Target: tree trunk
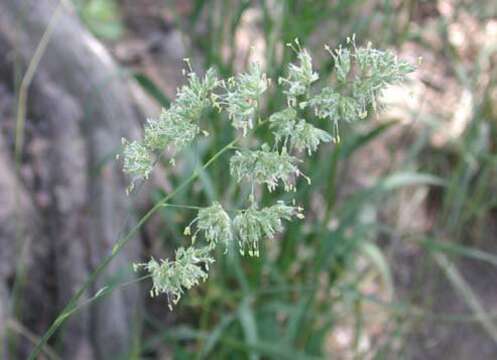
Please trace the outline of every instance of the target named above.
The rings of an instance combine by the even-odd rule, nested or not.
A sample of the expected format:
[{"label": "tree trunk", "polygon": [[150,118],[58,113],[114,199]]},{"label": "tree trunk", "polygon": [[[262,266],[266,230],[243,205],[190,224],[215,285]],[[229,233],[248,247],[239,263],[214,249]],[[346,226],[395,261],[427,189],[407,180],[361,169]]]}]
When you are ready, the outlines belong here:
[{"label": "tree trunk", "polygon": [[[130,202],[125,193],[126,180],[114,158],[120,146],[120,137],[136,137],[139,130],[138,115],[132,107],[126,85],[118,68],[101,44],[86,31],[70,8],[66,7],[58,20],[30,88],[22,159],[19,172],[15,172],[14,155],[14,72],[26,68],[57,6],[57,0],[0,0],[0,98],[10,98],[6,106],[0,101],[0,357],[7,356],[6,325],[17,307],[21,323],[35,334],[41,335],[57,314],[104,256],[108,254],[120,233],[132,224]],[[115,358],[129,350],[135,317],[139,301],[137,290],[128,287],[111,295],[73,316],[58,335],[57,350],[62,358],[80,359]],[[111,264],[86,298],[91,296],[107,283],[124,281],[131,277],[129,264],[139,256],[139,241],[133,240]],[[32,345],[24,340],[9,342],[16,347],[17,354],[10,354],[11,358],[24,357]],[[20,295],[13,304],[12,292],[14,284],[22,284]]]}]

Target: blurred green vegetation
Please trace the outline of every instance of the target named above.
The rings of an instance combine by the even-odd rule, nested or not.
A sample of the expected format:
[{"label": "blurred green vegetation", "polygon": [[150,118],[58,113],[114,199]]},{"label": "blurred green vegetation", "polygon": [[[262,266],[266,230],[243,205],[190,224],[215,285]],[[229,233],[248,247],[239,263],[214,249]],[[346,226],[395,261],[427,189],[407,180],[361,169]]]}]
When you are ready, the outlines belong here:
[{"label": "blurred green vegetation", "polygon": [[[389,359],[408,358],[408,333],[419,319],[465,321],[457,314],[432,313],[430,306],[434,299],[423,297],[423,291],[396,296],[396,254],[393,246],[417,246],[419,266],[413,268],[411,289],[420,289],[436,274],[468,304],[467,320],[477,322],[491,339],[497,341],[494,315],[488,314],[456,266],[461,257],[496,266],[497,257],[483,241],[496,238],[489,223],[497,208],[496,183],[497,162],[496,73],[486,65],[497,48],[480,48],[469,63],[459,55],[448,37],[448,21],[428,1],[300,0],[275,1],[195,0],[188,15],[178,15],[175,21],[201,55],[203,59],[192,58],[206,67],[215,66],[225,78],[235,73],[238,49],[235,37],[246,12],[256,8],[261,16],[257,23],[264,46],[267,73],[273,80],[282,75],[295,54],[283,45],[297,38],[315,54],[326,43],[333,47],[355,32],[360,41],[373,41],[376,46],[401,48],[408,42],[437,55],[445,61],[444,68],[473,98],[469,121],[459,136],[436,148],[431,141],[434,133],[447,125],[435,114],[420,119],[418,114],[405,113],[408,119],[392,118],[386,121],[369,121],[344,127],[341,144],[323,146],[304,166],[303,172],[312,179],[312,187],[300,186],[294,198],[307,210],[305,222],[288,224],[286,232],[280,239],[266,242],[260,258],[242,258],[233,251],[227,256],[219,256],[207,282],[188,293],[174,311],[174,323],[163,324],[144,308],[145,320],[143,334],[137,334],[136,358],[154,357],[165,347],[170,349],[174,359],[271,359],[362,358]],[[245,197],[226,175],[229,157],[224,156],[200,176],[199,185],[177,195],[177,202],[202,206],[220,198],[228,208],[238,208]],[[183,164],[167,174],[173,188],[184,181],[195,167],[208,159],[234,136],[233,128],[215,112],[210,112],[202,125],[211,135],[183,153]],[[385,165],[382,174],[367,185],[347,192],[357,157],[367,157],[371,144],[401,133],[399,143],[390,147],[389,160],[402,148],[403,161]],[[411,203],[402,203],[402,194],[411,194],[420,189],[427,191],[426,209],[432,224],[428,231],[404,231],[381,214],[394,201],[401,207],[410,207]],[[106,38],[118,38],[123,26],[114,18],[118,10],[114,2],[92,0],[80,6],[83,19],[94,32]],[[160,216],[167,225],[154,239],[166,248],[175,248],[184,242],[182,230],[193,214],[164,207]],[[473,2],[452,2],[455,12],[466,11],[481,20],[494,16],[491,1]],[[434,20],[442,43],[427,43],[416,20],[425,10]],[[154,81],[142,74],[136,79],[158,103],[166,106],[169,100]],[[273,94],[262,110],[262,117],[285,106],[284,99]],[[380,335],[375,334],[375,341],[364,345],[371,317],[379,317]],[[333,335],[351,328],[350,340],[344,348],[333,344]],[[264,198],[269,204],[288,195],[264,192]],[[320,58],[321,73],[331,75],[332,64]],[[381,288],[375,295],[365,290],[372,282]],[[205,32],[196,32],[198,22],[206,22]],[[152,198],[160,199],[166,190],[158,188]],[[406,121],[415,122],[416,130],[405,125]],[[336,356],[330,354],[333,349],[343,351]],[[269,134],[258,133],[261,142]],[[323,122],[319,126],[331,128]]]},{"label": "blurred green vegetation", "polygon": [[89,29],[98,37],[107,40],[117,40],[123,36],[124,28],[120,13],[120,9],[117,0],[72,0],[82,20]]}]

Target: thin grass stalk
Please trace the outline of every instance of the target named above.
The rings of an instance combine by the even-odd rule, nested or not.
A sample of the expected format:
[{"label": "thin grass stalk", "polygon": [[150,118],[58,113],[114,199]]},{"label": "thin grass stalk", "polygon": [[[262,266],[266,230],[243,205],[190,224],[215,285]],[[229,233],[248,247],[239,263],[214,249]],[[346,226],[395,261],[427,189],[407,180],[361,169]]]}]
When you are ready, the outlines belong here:
[{"label": "thin grass stalk", "polygon": [[[109,264],[119,253],[130,240],[135,236],[138,231],[151,216],[159,209],[165,206],[170,199],[171,199],[199,176],[199,171],[195,170],[189,177],[172,192],[166,196],[154,205],[137,223],[125,236],[119,239],[113,247],[111,252],[97,267],[90,275],[79,290],[73,296],[48,329],[29,356],[28,360],[35,360],[47,342],[55,332],[68,318],[76,310],[78,301],[84,293],[101,273],[106,269]],[[226,145],[208,160],[201,168],[206,169],[213,163],[223,154],[239,141],[242,137],[238,137]]]}]

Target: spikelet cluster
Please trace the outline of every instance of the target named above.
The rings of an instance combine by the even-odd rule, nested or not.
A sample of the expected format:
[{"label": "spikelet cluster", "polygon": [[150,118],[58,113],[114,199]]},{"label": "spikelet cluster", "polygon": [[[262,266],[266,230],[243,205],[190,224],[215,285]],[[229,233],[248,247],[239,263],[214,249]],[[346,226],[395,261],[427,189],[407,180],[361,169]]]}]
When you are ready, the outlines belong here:
[{"label": "spikelet cluster", "polygon": [[175,102],[167,109],[163,109],[159,117],[155,119],[148,119],[144,129],[144,137],[142,142],[123,140],[123,154],[124,172],[132,176],[128,192],[132,191],[136,180],[147,179],[154,166],[156,155],[167,149],[171,149],[177,152],[190,144],[200,132],[199,121],[204,109],[212,105],[212,91],[220,85],[214,70],[210,68],[202,79],[191,71],[187,74],[188,82],[178,90]]},{"label": "spikelet cluster", "polygon": [[296,164],[299,160],[295,157],[290,155],[284,146],[281,151],[277,150],[271,150],[268,144],[263,144],[259,150],[251,150],[237,151],[232,157],[230,161],[230,174],[239,182],[245,180],[249,182],[266,185],[269,191],[275,190],[279,183],[283,184],[285,190],[288,191],[294,190],[293,178],[300,176],[300,172]]},{"label": "spikelet cluster", "polygon": [[283,231],[284,228],[281,220],[291,220],[293,216],[303,219],[302,208],[287,205],[279,200],[276,205],[259,209],[255,206],[239,211],[237,216],[234,218],[233,223],[238,238],[240,253],[244,256],[246,251],[249,256],[259,256],[259,243],[262,238],[273,238],[275,233]]},{"label": "spikelet cluster", "polygon": [[140,177],[148,179],[149,175],[153,168],[153,159],[149,151],[146,146],[141,143],[137,141],[132,141],[130,142],[123,138],[122,143],[124,147],[123,154],[123,171],[128,174],[130,174],[133,178]]},{"label": "spikelet cluster", "polygon": [[[247,199],[247,208],[235,209],[233,219],[218,201],[200,210],[185,229],[184,236],[191,236],[191,246],[177,249],[174,260],[155,260],[135,265],[136,270],[144,270],[150,273],[153,279],[152,296],[167,294],[171,304],[176,304],[184,292],[207,278],[209,265],[214,261],[212,253],[219,244],[223,244],[225,251],[236,245],[241,255],[258,256],[263,249],[264,239],[273,239],[278,232],[284,231],[283,222],[304,218],[302,208],[279,201],[270,206],[260,207],[258,197],[263,190],[273,191],[279,188],[286,192],[295,191],[300,177],[306,178],[299,168],[305,155],[310,156],[321,144],[340,140],[338,126],[340,122],[352,122],[366,117],[370,109],[377,111],[382,92],[388,85],[402,82],[414,68],[391,53],[374,49],[369,43],[366,47],[357,47],[354,38],[348,40],[346,46],[332,50],[327,47],[334,64],[334,81],[313,92],[313,85],[320,77],[314,69],[310,55],[297,41],[289,46],[296,52],[296,63],[289,64],[286,76],[279,79],[278,83],[287,99],[286,107],[261,120],[272,134],[272,139],[253,148],[245,147],[237,148],[230,160],[230,175],[242,186],[249,186],[251,192]],[[153,168],[156,154],[170,147],[177,151],[189,145],[201,131],[199,121],[206,107],[213,106],[225,113],[232,126],[247,137],[256,125],[263,96],[270,83],[259,64],[252,63],[247,72],[226,80],[218,80],[213,70],[209,70],[203,79],[190,72],[188,76],[188,83],[178,91],[177,98],[170,108],[163,110],[158,119],[149,119],[145,127],[143,142],[124,141],[123,159],[124,171],[136,178],[147,178]],[[313,123],[307,113],[313,113],[315,118],[330,120],[331,133]],[[199,248],[196,241],[205,242]],[[262,188],[259,194],[254,190],[258,187]]]},{"label": "spikelet cluster", "polygon": [[366,118],[370,107],[375,111],[379,111],[379,100],[384,89],[390,85],[405,81],[408,74],[415,70],[414,66],[398,58],[391,51],[383,51],[373,48],[371,42],[365,47],[357,47],[354,37],[347,39],[347,48],[340,47],[334,50],[326,47],[333,59],[335,72],[338,86],[326,86],[317,94],[310,99],[309,103],[317,117],[330,120],[333,125],[333,138],[335,142],[340,142],[339,129],[339,122],[351,122]]},{"label": "spikelet cluster", "polygon": [[[233,239],[231,220],[228,214],[218,202],[214,202],[211,206],[199,210],[198,215],[196,219],[197,223],[197,232],[202,231],[204,234],[206,240],[211,248],[213,248],[219,243],[223,243],[227,251]],[[187,234],[190,231],[186,230]]]},{"label": "spikelet cluster", "polygon": [[149,272],[154,282],[149,294],[153,297],[162,294],[166,294],[168,298],[170,310],[173,304],[177,304],[185,290],[191,289],[193,287],[206,280],[208,276],[209,265],[215,261],[210,253],[210,249],[205,247],[201,248],[190,247],[186,248],[180,247],[175,251],[175,259],[172,261],[165,259],[158,261],[153,258],[145,263],[134,264],[134,271],[143,270]]},{"label": "spikelet cluster", "polygon": [[290,107],[270,116],[269,121],[277,144],[282,142],[284,145],[289,144],[291,149],[295,149],[300,152],[306,150],[308,155],[317,150],[318,144],[323,143],[330,142],[332,138],[328,132],[316,127],[304,119],[297,119],[297,111]]},{"label": "spikelet cluster", "polygon": [[252,129],[255,123],[258,108],[260,104],[261,97],[268,87],[268,81],[266,75],[262,70],[258,63],[251,63],[247,73],[242,73],[235,77],[229,79],[223,83],[226,92],[216,97],[218,105],[227,112],[229,118],[236,129],[240,129],[245,136],[249,130]]},{"label": "spikelet cluster", "polygon": [[313,70],[312,59],[307,50],[301,48],[301,47],[297,39],[294,44],[287,44],[297,52],[298,63],[296,64],[290,63],[288,70],[288,74],[286,78],[282,77],[279,79],[279,83],[285,87],[284,94],[287,95],[288,102],[290,106],[296,106],[299,97],[301,96],[308,95],[312,84],[319,79],[318,73]]}]

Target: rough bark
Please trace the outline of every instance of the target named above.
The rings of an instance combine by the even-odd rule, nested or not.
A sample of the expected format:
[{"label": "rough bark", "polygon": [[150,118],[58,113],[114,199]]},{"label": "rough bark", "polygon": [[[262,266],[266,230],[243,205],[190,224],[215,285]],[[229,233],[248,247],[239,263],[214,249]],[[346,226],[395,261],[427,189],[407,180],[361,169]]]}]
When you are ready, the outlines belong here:
[{"label": "rough bark", "polygon": [[[0,153],[0,202],[9,201],[8,206],[0,205],[0,291],[0,306],[7,304],[16,262],[12,245],[17,237],[28,243],[27,273],[36,272],[34,277],[29,276],[24,287],[23,294],[32,293],[37,286],[40,301],[55,301],[55,308],[44,311],[36,304],[22,307],[22,322],[40,335],[56,313],[70,298],[104,256],[108,254],[125,225],[125,218],[131,224],[129,200],[124,193],[126,182],[117,163],[113,159],[119,148],[121,136],[135,137],[139,129],[136,113],[132,107],[124,80],[108,53],[81,25],[72,11],[67,7],[57,23],[30,90],[26,141],[22,166],[33,175],[18,178],[13,170],[12,137],[12,117],[4,114],[0,119],[4,130],[3,149]],[[126,351],[131,343],[132,322],[139,300],[136,288],[114,293],[90,308],[75,315],[64,328],[62,342],[62,358],[69,356],[73,359],[112,358]],[[16,52],[23,68],[27,66],[58,2],[54,0],[0,0],[0,71],[9,73],[14,67],[12,53]],[[109,282],[122,281],[130,278],[129,263],[139,257],[139,241],[131,241],[121,254],[114,260],[87,297]],[[27,232],[18,237],[8,224],[17,224],[16,211],[22,214],[22,219],[36,225],[23,226]],[[22,201],[15,201],[9,198],[16,188],[22,190]],[[11,87],[9,75],[0,75],[0,80]],[[0,316],[6,313],[4,305]]]},{"label": "rough bark", "polygon": [[[39,216],[24,186],[16,179],[8,152],[4,146],[5,142],[3,138],[0,138],[0,184],[0,305],[0,342],[0,348],[5,359],[7,346],[6,340],[8,319],[8,315],[15,304],[20,311],[24,309],[36,309],[38,319],[42,320],[44,314],[49,313],[49,303],[42,301],[46,297],[44,292],[45,282],[42,273],[47,271],[47,261],[49,257],[49,249],[46,245],[46,239],[41,233],[41,225]],[[29,277],[30,288],[26,290],[22,303],[12,304],[9,300],[9,287],[14,282],[17,263],[16,253],[21,253],[20,256],[23,260],[24,273]],[[28,314],[24,317],[27,322],[33,323],[33,314]],[[26,342],[18,341],[19,346],[23,347]],[[18,279],[23,283],[24,279]],[[16,237],[20,241],[15,241]]]}]

